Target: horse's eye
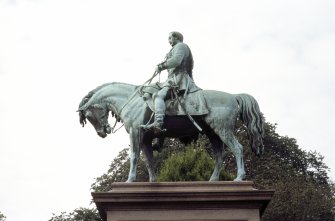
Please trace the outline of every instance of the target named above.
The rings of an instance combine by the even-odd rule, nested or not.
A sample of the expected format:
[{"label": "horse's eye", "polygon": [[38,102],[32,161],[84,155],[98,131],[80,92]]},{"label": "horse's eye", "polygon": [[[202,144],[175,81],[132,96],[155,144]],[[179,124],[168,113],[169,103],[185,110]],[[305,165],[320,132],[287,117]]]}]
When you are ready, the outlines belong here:
[{"label": "horse's eye", "polygon": [[89,111],[90,112],[86,112],[85,115],[88,119],[89,118],[92,117],[92,113]]}]

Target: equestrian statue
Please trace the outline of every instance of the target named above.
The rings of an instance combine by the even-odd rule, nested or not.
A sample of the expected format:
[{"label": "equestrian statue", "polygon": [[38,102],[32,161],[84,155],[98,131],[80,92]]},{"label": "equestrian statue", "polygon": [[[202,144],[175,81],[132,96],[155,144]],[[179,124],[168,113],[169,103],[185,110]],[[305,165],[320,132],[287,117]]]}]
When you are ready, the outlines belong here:
[{"label": "equestrian statue", "polygon": [[[183,35],[178,32],[171,32],[168,39],[172,48],[166,56],[164,61],[157,65],[154,75],[147,82],[139,86],[116,82],[104,84],[89,92],[80,103],[78,111],[82,126],[86,125],[86,119],[93,125],[98,135],[103,138],[115,131],[116,123],[112,128],[108,122],[109,112],[116,118],[115,122],[122,122],[130,137],[130,168],[127,182],[132,182],[136,180],[136,174],[137,164],[140,157],[140,151],[143,151],[150,182],[156,182],[153,154],[153,140],[157,138],[162,141],[167,137],[184,139],[190,137],[196,137],[199,133],[204,134],[208,137],[212,146],[216,163],[210,181],[218,181],[224,158],[224,148],[228,147],[235,157],[237,166],[237,173],[235,181],[242,181],[245,177],[245,172],[243,156],[243,148],[234,135],[237,118],[247,127],[252,151],[258,156],[263,153],[264,120],[257,102],[250,94],[230,94],[225,92],[210,90],[203,90],[196,86],[193,80],[193,58],[190,48],[183,41]],[[168,79],[162,83],[150,83],[163,70],[168,70]]]}]

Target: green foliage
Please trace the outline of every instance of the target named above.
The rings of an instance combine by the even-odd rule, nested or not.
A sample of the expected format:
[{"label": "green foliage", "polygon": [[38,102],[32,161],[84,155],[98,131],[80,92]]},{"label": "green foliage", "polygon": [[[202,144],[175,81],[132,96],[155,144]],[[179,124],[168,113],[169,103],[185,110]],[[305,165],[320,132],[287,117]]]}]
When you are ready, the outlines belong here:
[{"label": "green foliage", "polygon": [[[263,217],[263,221],[272,220],[308,221],[321,220],[334,220],[335,197],[334,192],[335,190],[334,185],[329,179],[327,173],[329,169],[323,162],[323,158],[318,152],[307,152],[299,148],[295,139],[279,135],[275,132],[276,126],[271,124],[267,123],[265,127],[265,135],[264,140],[265,152],[261,158],[254,156],[251,152],[250,148],[245,148],[245,154],[247,175],[248,179],[253,180],[257,189],[274,189],[276,192]],[[248,147],[246,131],[242,128],[238,134],[240,140],[242,140],[244,146]],[[234,163],[229,162],[231,167]]]},{"label": "green foliage", "polygon": [[[263,221],[280,221],[284,220],[295,221],[314,221],[321,220],[326,221],[335,220],[335,186],[329,179],[327,174],[329,169],[323,161],[323,156],[316,152],[307,152],[299,148],[295,139],[280,135],[276,133],[276,125],[268,123],[265,126],[265,132],[264,143],[265,149],[264,154],[260,157],[256,157],[252,152],[249,143],[248,134],[244,126],[239,122],[235,133],[239,141],[244,147],[244,151],[245,167],[247,175],[247,180],[254,180],[254,186],[259,189],[271,189],[275,190],[275,194],[271,202],[268,206],[262,218]],[[154,151],[156,174],[157,172],[159,181],[193,181],[208,180],[214,167],[213,155],[209,141],[206,137],[200,136],[197,142],[192,143],[186,147],[176,139],[165,139],[164,146],[159,152]],[[103,191],[110,191],[112,182],[123,182],[127,179],[129,168],[129,161],[128,154],[129,148],[124,148],[112,162],[108,171],[100,177],[96,178],[96,182],[92,184],[92,190],[96,192]],[[220,175],[220,180],[232,180],[236,173],[236,163],[232,154],[227,150],[224,166]],[[81,210],[85,211],[87,209],[81,208],[69,214],[63,213],[58,216],[54,216],[50,221],[70,221],[79,220],[72,218]],[[148,176],[146,168],[141,156],[138,167],[137,181],[148,181]],[[89,220],[98,220],[93,218]]]},{"label": "green foliage", "polygon": [[271,185],[270,188],[276,190],[275,194],[263,217],[263,221],[272,220],[313,221],[316,220],[334,220],[334,186],[329,187],[316,185],[315,183],[306,181],[302,176],[293,179],[281,180]]},{"label": "green foliage", "polygon": [[[97,192],[105,192],[111,190],[111,184],[114,182],[125,182],[127,179],[130,166],[129,155],[129,148],[126,148],[119,152],[118,156],[113,160],[107,172],[101,176],[96,178],[94,183],[91,186],[92,191]],[[159,152],[155,151],[154,153],[156,173],[159,172],[162,165],[170,155],[174,153],[178,153],[184,150],[184,145],[175,139],[166,139],[164,144],[164,148]],[[139,160],[137,170],[137,182],[147,182],[149,179],[148,173],[144,161],[142,154]]]},{"label": "green foliage", "polygon": [[201,181],[208,180],[211,175],[211,171],[207,168],[214,168],[214,162],[210,158],[208,154],[203,150],[195,149],[192,147],[187,147],[183,153],[174,154],[168,158],[166,162],[164,163],[159,175],[158,178],[159,181],[192,181],[196,180]]},{"label": "green foliage", "polygon": [[[99,177],[95,178],[96,181],[91,185],[91,188],[93,192],[106,192],[112,189],[111,184],[115,182],[124,182],[127,180],[130,167],[129,152],[129,148],[124,148],[126,149],[121,150],[118,155],[112,162],[107,172],[108,173],[106,173]],[[141,181],[145,182],[149,179],[147,170],[144,161],[141,155],[141,159],[139,161],[137,171],[137,181],[141,182]]]},{"label": "green foliage", "polygon": [[[213,170],[215,163],[206,150],[200,146],[197,146],[197,143],[193,143],[185,148],[182,152],[178,152],[171,155],[165,162],[162,167],[158,176],[158,181],[202,181],[209,180]],[[225,174],[223,169],[221,172],[221,180],[233,180],[233,175]]]},{"label": "green foliage", "polygon": [[84,208],[81,207],[81,208],[76,209],[72,212],[69,213],[63,212],[59,215],[57,215],[53,214],[53,217],[48,221],[102,221],[96,209]]},{"label": "green foliage", "polygon": [[6,216],[4,215],[0,212],[0,221],[5,221],[6,220]]},{"label": "green foliage", "polygon": [[[162,181],[201,180],[209,180],[211,174],[214,168],[214,161],[212,158],[210,142],[202,136],[197,141],[191,144],[187,148],[177,139],[166,139],[164,143],[164,148],[159,151],[161,152],[154,151],[154,160],[156,172],[158,175],[158,180]],[[111,184],[114,182],[124,182],[127,180],[130,164],[128,154],[129,156],[129,148],[124,148],[112,162],[107,172],[101,176],[96,178],[96,182],[91,185],[91,189],[95,192],[105,192],[111,190]],[[142,154],[137,167],[137,182],[147,182],[149,179],[147,170],[144,161]],[[220,176],[222,180],[233,180],[233,175],[228,173],[224,170],[222,170]],[[180,159],[180,170],[176,168],[176,162],[174,162],[174,157]],[[187,178],[185,177],[183,165],[187,168],[188,173]],[[174,178],[172,173],[176,174]],[[170,166],[166,165],[170,162]],[[175,178],[179,174],[179,178]],[[186,161],[183,164],[182,161]],[[191,153],[186,153],[188,151]]]},{"label": "green foliage", "polygon": [[[236,131],[236,135],[241,144],[245,147],[244,151],[245,167],[247,175],[247,180],[253,180],[256,188],[261,189],[274,189],[276,192],[263,217],[263,221],[274,220],[306,221],[323,220],[334,220],[335,196],[335,190],[334,185],[329,179],[327,173],[329,169],[323,162],[323,158],[318,152],[307,152],[299,148],[295,139],[285,136],[281,136],[275,131],[277,126],[266,122],[264,142],[265,150],[262,157],[256,157],[252,152],[249,143],[248,134],[244,126],[239,121]],[[159,181],[193,181],[208,180],[214,167],[213,156],[210,143],[206,137],[200,136],[197,142],[193,143],[186,148],[183,144],[174,139],[166,139],[163,149],[158,153],[154,153],[157,172]],[[108,191],[112,182],[119,181],[125,181],[128,175],[129,165],[127,150],[122,150],[119,155],[112,163],[108,173],[98,178],[96,183],[91,186],[94,191]],[[232,180],[236,172],[236,163],[232,154],[228,151],[225,161],[225,167],[221,172],[220,180]],[[145,165],[141,160],[138,169],[138,180],[143,181],[148,181]]]},{"label": "green foliage", "polygon": [[120,151],[118,155],[112,162],[107,172],[101,176],[97,178],[96,177],[96,182],[91,185],[91,189],[95,192],[105,192],[110,190],[111,188],[111,184],[114,182],[123,182],[127,180],[128,173],[130,166],[130,164],[128,154],[128,148],[126,148],[121,151]]}]

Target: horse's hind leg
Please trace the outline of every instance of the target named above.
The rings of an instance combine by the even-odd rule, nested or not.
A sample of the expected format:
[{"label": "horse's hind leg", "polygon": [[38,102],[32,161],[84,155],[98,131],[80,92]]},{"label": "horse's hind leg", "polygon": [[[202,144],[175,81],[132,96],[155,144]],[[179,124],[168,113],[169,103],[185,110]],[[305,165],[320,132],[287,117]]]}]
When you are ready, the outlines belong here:
[{"label": "horse's hind leg", "polygon": [[223,131],[216,131],[216,132],[224,143],[225,144],[226,144],[233,154],[236,160],[237,168],[237,177],[233,180],[236,181],[243,181],[241,180],[245,179],[245,173],[243,157],[243,146],[238,142],[236,138],[232,132],[228,132],[225,130],[221,130]]},{"label": "horse's hind leg", "polygon": [[219,178],[223,163],[223,151],[224,146],[223,143],[219,137],[215,134],[213,135],[208,135],[208,137],[212,145],[213,150],[215,159],[215,167],[213,172],[209,181],[219,181]]},{"label": "horse's hind leg", "polygon": [[245,172],[243,156],[243,147],[238,141],[232,132],[228,132],[224,137],[223,135],[223,141],[228,147],[231,150],[235,157],[237,166],[237,177],[233,180],[236,181],[241,181],[245,179]]}]

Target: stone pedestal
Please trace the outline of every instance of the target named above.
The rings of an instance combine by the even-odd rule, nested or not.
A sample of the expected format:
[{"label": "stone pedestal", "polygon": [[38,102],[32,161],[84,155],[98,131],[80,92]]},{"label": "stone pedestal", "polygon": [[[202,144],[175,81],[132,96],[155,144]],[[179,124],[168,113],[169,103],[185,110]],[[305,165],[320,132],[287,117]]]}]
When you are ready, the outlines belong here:
[{"label": "stone pedestal", "polygon": [[214,221],[259,221],[267,205],[270,201],[275,191],[267,190],[257,190],[252,187],[253,182],[244,181],[246,182],[173,182],[151,183],[114,183],[111,191],[107,192],[91,193],[101,216],[104,221],[165,221],[203,221],[207,220]]}]

